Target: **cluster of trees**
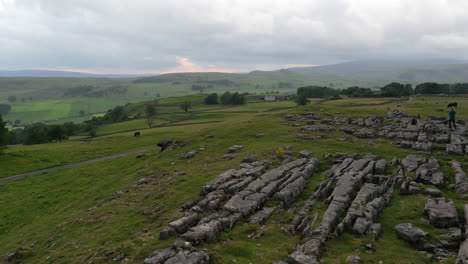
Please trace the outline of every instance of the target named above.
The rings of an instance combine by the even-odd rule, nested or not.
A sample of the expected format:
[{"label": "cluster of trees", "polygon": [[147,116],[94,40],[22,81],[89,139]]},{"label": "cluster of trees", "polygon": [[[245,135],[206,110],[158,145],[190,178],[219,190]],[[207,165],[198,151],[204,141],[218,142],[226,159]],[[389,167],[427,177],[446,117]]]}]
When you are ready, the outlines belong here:
[{"label": "cluster of trees", "polygon": [[[17,129],[9,131],[8,130],[0,132],[0,138],[3,138],[2,144],[5,142],[12,145],[17,144],[23,144],[27,145],[34,144],[39,144],[68,139],[68,137],[82,130],[84,125],[80,124],[76,124],[72,122],[67,122],[61,125],[53,124],[55,125],[49,125],[42,123],[38,123],[28,126],[23,129]],[[2,130],[2,125],[0,120],[0,130]],[[7,138],[5,141],[5,137]]]},{"label": "cluster of trees", "polygon": [[410,84],[402,84],[397,82],[393,82],[381,88],[381,96],[386,97],[395,97],[408,96],[412,94],[413,92],[412,85]]},{"label": "cluster of trees", "polygon": [[9,113],[11,109],[11,105],[7,104],[0,104],[0,115],[5,115]]},{"label": "cluster of trees", "polygon": [[[298,88],[297,93],[298,97],[301,96],[308,98],[340,99],[339,95],[346,95],[350,97],[375,97],[379,96],[386,97],[396,97],[409,96],[413,94],[468,94],[468,83],[446,84],[441,84],[430,82],[422,83],[413,88],[411,84],[404,84],[396,82],[393,82],[386,85],[380,89],[380,94],[376,93],[369,88],[364,88],[356,86],[350,87],[345,89],[337,90],[331,88],[318,86],[310,86]],[[306,102],[303,98],[302,103]]]},{"label": "cluster of trees", "polygon": [[353,86],[345,89],[339,90],[340,94],[349,96],[350,97],[374,97],[375,95],[373,91],[369,88],[362,88],[357,86]]},{"label": "cluster of trees", "polygon": [[1,150],[9,143],[8,140],[8,136],[9,132],[7,128],[6,127],[6,122],[4,122],[1,115],[0,116],[0,150]]},{"label": "cluster of trees", "polygon": [[416,94],[468,94],[468,83],[445,84],[440,84],[431,82],[427,82],[418,85],[415,87],[414,92]]},{"label": "cluster of trees", "polygon": [[227,105],[238,105],[245,104],[246,100],[246,95],[248,94],[241,94],[237,92],[233,93],[229,92],[225,92],[220,96],[216,93],[209,94],[204,100],[205,104],[207,104],[212,105],[222,103],[220,104]]},{"label": "cluster of trees", "polygon": [[340,99],[339,91],[335,89],[326,87],[318,86],[307,86],[305,87],[301,87],[297,89],[297,93],[298,97],[302,96],[308,98],[323,98],[328,100],[339,99]]}]

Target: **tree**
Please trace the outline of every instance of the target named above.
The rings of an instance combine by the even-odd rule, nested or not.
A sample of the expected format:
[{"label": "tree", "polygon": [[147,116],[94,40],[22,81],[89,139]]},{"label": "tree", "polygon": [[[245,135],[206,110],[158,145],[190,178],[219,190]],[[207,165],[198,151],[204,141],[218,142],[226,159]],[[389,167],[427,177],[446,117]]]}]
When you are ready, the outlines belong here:
[{"label": "tree", "polygon": [[220,100],[223,105],[226,105],[231,104],[231,100],[232,94],[230,92],[226,92],[221,95]]},{"label": "tree", "polygon": [[223,105],[235,105],[244,104],[245,102],[245,94],[240,94],[236,92],[237,93],[235,93],[226,92],[221,95],[220,100]]},{"label": "tree", "polygon": [[373,97],[375,96],[371,89],[369,88],[363,88],[356,86],[352,86],[354,87],[349,87],[340,91],[340,93],[344,95],[348,95],[350,97]]},{"label": "tree", "polygon": [[48,140],[51,141],[55,140],[62,141],[62,140],[67,138],[66,130],[65,130],[63,126],[59,125],[50,125],[48,128]]},{"label": "tree", "polygon": [[22,142],[23,134],[24,130],[20,128],[16,128],[18,129],[10,130],[9,133],[8,137],[9,143],[7,144],[12,145],[21,144]]},{"label": "tree", "polygon": [[150,128],[151,128],[154,120],[151,118],[155,115],[156,111],[155,106],[150,104],[147,104],[145,108],[145,114],[147,123],[149,127]]},{"label": "tree", "polygon": [[11,105],[7,104],[0,104],[0,115],[5,115],[9,113],[11,109]]},{"label": "tree", "polygon": [[382,96],[392,96],[396,97],[407,96],[411,95],[413,91],[411,86],[410,84],[404,85],[397,82],[393,82],[381,88]]},{"label": "tree", "polygon": [[186,112],[188,112],[189,109],[192,108],[192,102],[190,101],[185,101],[180,104],[180,108]]},{"label": "tree", "polygon": [[297,95],[300,96],[300,95],[304,96],[308,98],[315,98],[336,99],[340,99],[339,94],[337,90],[331,88],[318,86],[307,86],[305,87],[301,87],[297,89]]},{"label": "tree", "polygon": [[47,143],[49,140],[49,130],[47,125],[43,123],[39,123],[29,126],[27,126],[24,130],[23,140],[23,144],[27,145]]},{"label": "tree", "polygon": [[8,99],[9,102],[15,102],[17,100],[16,96],[9,96]]},{"label": "tree", "polygon": [[82,126],[84,125],[76,124],[73,122],[65,122],[62,126],[65,131],[66,136],[71,136],[82,129]]},{"label": "tree", "polygon": [[218,104],[219,102],[218,98],[218,94],[217,93],[213,93],[209,95],[205,98],[205,101],[204,99],[205,104],[211,105]]},{"label": "tree", "polygon": [[8,129],[6,127],[6,122],[4,122],[1,115],[0,116],[0,149],[1,149],[5,148],[8,143],[8,139],[9,133]]},{"label": "tree", "polygon": [[306,96],[302,95],[299,95],[296,100],[296,103],[299,105],[303,106],[309,103],[309,101]]}]

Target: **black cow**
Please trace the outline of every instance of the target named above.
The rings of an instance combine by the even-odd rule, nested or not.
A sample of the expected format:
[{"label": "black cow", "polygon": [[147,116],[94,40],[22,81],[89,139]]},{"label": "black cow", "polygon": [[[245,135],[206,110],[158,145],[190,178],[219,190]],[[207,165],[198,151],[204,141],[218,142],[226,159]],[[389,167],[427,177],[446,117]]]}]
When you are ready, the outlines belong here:
[{"label": "black cow", "polygon": [[452,102],[454,103],[449,103],[447,107],[448,108],[453,107],[457,108],[458,104],[457,102]]},{"label": "black cow", "polygon": [[140,136],[140,132],[135,132],[134,135],[134,137],[139,137]]}]

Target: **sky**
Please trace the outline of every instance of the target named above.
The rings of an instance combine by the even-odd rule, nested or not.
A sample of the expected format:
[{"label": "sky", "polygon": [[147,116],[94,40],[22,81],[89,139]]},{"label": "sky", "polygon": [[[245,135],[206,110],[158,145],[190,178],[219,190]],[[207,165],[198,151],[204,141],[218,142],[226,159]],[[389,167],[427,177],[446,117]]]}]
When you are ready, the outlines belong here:
[{"label": "sky", "polygon": [[300,66],[323,65],[355,60],[382,59],[468,59],[468,0],[230,0],[0,0],[0,70],[39,69],[69,70],[96,73],[155,73],[204,71],[247,72],[253,70],[270,70]]}]

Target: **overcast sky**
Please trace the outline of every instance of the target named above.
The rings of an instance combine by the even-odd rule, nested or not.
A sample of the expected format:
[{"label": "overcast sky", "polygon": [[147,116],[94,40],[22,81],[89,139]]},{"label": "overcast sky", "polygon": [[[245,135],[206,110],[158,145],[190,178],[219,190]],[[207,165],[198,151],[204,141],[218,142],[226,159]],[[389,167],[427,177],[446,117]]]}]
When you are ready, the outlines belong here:
[{"label": "overcast sky", "polygon": [[304,65],[317,65],[364,59],[415,58],[439,58],[468,59],[468,0],[254,0],[24,0],[0,0],[0,69],[62,69],[101,73],[152,73],[190,71],[217,71],[244,72],[256,69],[269,70]]}]

